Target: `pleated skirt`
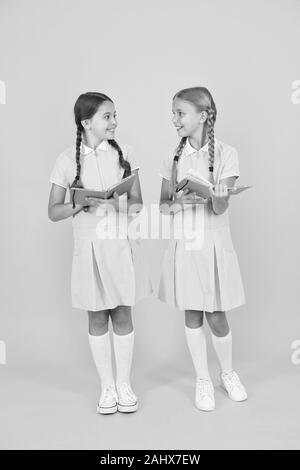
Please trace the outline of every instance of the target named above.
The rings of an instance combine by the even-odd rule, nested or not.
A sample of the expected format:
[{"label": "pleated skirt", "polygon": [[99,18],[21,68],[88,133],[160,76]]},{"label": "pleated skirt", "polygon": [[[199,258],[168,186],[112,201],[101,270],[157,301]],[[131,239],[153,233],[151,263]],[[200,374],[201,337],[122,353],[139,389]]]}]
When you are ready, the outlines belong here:
[{"label": "pleated skirt", "polygon": [[86,218],[87,226],[82,226],[82,217],[80,226],[74,227],[74,246],[72,266],[71,283],[72,307],[92,311],[96,311],[115,308],[120,305],[132,306],[142,299],[150,295],[153,291],[152,286],[142,252],[141,241],[127,238],[121,239],[100,239],[95,236],[95,222],[90,218]]},{"label": "pleated skirt", "polygon": [[215,215],[205,206],[205,213],[203,242],[201,248],[189,250],[185,240],[170,240],[164,256],[157,295],[159,299],[173,307],[183,310],[199,310],[208,312],[221,311],[226,311],[245,304],[244,290],[237,256],[233,246],[230,232],[228,216],[224,214],[219,216]]}]

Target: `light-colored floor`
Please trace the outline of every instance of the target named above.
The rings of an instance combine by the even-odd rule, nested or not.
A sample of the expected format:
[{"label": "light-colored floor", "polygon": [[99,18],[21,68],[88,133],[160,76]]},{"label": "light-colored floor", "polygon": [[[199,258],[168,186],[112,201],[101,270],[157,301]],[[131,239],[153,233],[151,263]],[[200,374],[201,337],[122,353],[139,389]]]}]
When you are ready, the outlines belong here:
[{"label": "light-colored floor", "polygon": [[98,396],[98,384],[96,374],[91,373],[92,369],[84,370],[46,365],[42,368],[29,367],[21,371],[7,366],[0,366],[1,382],[1,399],[0,404],[1,420],[0,443],[1,449],[186,449],[300,449],[300,366],[289,366],[271,361],[248,364],[239,364],[239,370],[243,369],[243,377],[249,392],[249,401],[242,403],[231,402],[218,385],[217,373],[213,376],[216,387],[216,411],[208,413],[198,411],[193,405],[194,379],[175,364],[163,363],[148,367],[146,372],[135,371],[134,388],[140,399],[140,408],[137,413],[129,415],[120,414],[101,416],[94,413]]}]

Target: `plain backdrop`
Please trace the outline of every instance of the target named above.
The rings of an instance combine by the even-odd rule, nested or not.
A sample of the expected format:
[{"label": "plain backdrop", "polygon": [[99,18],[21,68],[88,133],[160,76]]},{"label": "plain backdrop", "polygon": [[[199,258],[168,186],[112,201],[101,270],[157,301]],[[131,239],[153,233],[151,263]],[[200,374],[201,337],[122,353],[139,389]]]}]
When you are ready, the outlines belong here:
[{"label": "plain backdrop", "polygon": [[[176,147],[178,139],[172,123],[171,98],[179,89],[198,85],[208,87],[214,98],[218,111],[215,133],[219,139],[238,149],[241,175],[240,184],[253,184],[253,189],[231,200],[230,215],[233,242],[238,255],[246,294],[246,305],[228,313],[234,340],[234,355],[241,373],[260,367],[259,382],[263,381],[272,370],[272,377],[278,376],[277,369],[284,375],[299,377],[300,366],[291,362],[291,343],[300,337],[299,304],[299,224],[297,212],[300,150],[299,137],[300,104],[292,103],[293,83],[299,78],[300,4],[298,0],[226,0],[176,0],[78,1],[0,0],[0,79],[6,85],[6,104],[0,104],[1,134],[1,298],[0,339],[6,343],[7,364],[0,366],[3,381],[33,378],[32,391],[42,383],[55,384],[74,390],[80,381],[89,381],[90,403],[96,402],[99,386],[87,343],[87,313],[71,307],[70,280],[73,241],[71,219],[52,224],[46,215],[50,188],[49,177],[58,154],[75,143],[73,104],[81,92],[96,91],[107,93],[115,101],[119,124],[115,140],[133,145],[141,167],[140,174],[143,196],[146,206],[158,202],[161,182],[158,173],[161,161]],[[151,377],[157,388],[168,376],[179,380],[182,375],[189,379],[190,408],[192,404],[193,370],[184,339],[183,313],[165,305],[152,296],[136,305],[133,310],[136,335],[133,376],[138,391],[147,392],[143,385]],[[143,247],[153,282],[156,287],[166,240],[145,240]],[[11,429],[9,444],[4,438],[4,447],[22,446],[22,438]],[[144,439],[148,446],[157,446],[153,432]],[[209,356],[212,369],[218,371],[210,343]],[[164,443],[170,446],[189,445],[179,439]],[[106,441],[104,446],[121,446],[121,436],[119,441]],[[4,407],[7,411],[14,393],[8,393]],[[38,435],[25,445],[33,447],[39,440]],[[78,446],[95,445],[78,441]],[[14,395],[20,396],[19,384]]]}]

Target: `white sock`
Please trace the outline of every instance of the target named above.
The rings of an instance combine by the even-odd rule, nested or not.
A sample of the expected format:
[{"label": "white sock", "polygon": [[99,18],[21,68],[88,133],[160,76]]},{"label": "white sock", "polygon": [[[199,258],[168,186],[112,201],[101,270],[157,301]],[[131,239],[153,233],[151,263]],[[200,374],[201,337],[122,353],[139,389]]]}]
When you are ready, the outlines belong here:
[{"label": "white sock", "polygon": [[232,370],[232,339],[231,330],[227,335],[222,337],[217,337],[212,332],[212,341],[219,361],[221,368],[222,372],[228,372]]},{"label": "white sock", "polygon": [[116,364],[117,379],[116,380],[117,386],[124,382],[130,385],[130,373],[132,360],[134,341],[134,329],[131,333],[124,335],[118,335],[114,333],[113,334],[114,348]]},{"label": "white sock", "polygon": [[192,358],[196,373],[197,378],[211,380],[211,378],[208,370],[206,340],[204,328],[202,325],[200,328],[190,328],[185,325],[185,330],[187,342]]},{"label": "white sock", "polygon": [[111,345],[109,332],[99,336],[89,335],[89,341],[91,350],[98,373],[100,377],[102,389],[108,386],[114,386],[114,382],[112,369],[111,350]]}]

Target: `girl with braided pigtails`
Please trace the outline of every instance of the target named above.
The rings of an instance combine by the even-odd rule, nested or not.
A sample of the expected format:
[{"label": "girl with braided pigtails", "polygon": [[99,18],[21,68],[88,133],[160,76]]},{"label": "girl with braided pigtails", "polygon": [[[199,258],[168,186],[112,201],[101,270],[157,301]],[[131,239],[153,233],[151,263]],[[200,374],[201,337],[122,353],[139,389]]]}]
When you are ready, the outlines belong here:
[{"label": "girl with braided pigtails", "polygon": [[[209,411],[215,409],[214,390],[207,364],[206,339],[203,326],[204,312],[212,334],[212,341],[221,366],[221,383],[233,401],[243,401],[247,399],[247,393],[232,365],[232,338],[225,312],[245,303],[244,292],[237,258],[231,239],[228,215],[229,196],[228,188],[233,187],[239,175],[238,158],[236,149],[214,138],[214,128],[217,112],[214,101],[209,91],[202,86],[180,90],[173,98],[173,122],[181,139],[174,155],[163,162],[160,173],[162,180],[160,207],[162,213],[172,214],[174,227],[178,218],[185,223],[190,220],[197,226],[197,243],[193,244],[187,241],[185,233],[182,237],[170,240],[164,259],[160,280],[158,296],[160,300],[185,311],[185,330],[187,342],[196,372],[195,406],[200,410]],[[189,169],[213,184],[209,198],[203,199],[185,190],[176,192],[176,184],[187,176]]]},{"label": "girl with braided pigtails", "polygon": [[[90,348],[100,377],[102,389],[97,409],[98,413],[109,414],[119,411],[127,413],[135,411],[138,405],[137,398],[132,390],[130,382],[130,373],[133,349],[134,333],[131,315],[131,307],[138,301],[151,293],[151,285],[141,258],[139,241],[130,239],[123,235],[110,238],[103,237],[99,231],[99,224],[110,223],[115,220],[119,230],[131,212],[139,212],[143,205],[138,173],[138,165],[129,147],[125,145],[121,147],[114,139],[117,122],[114,104],[109,97],[101,93],[88,92],[79,96],[74,107],[75,121],[77,128],[76,147],[72,147],[63,152],[57,159],[50,178],[52,184],[48,209],[49,218],[54,222],[72,216],[74,237],[74,245],[71,286],[73,307],[88,310]],[[133,173],[137,174],[136,179],[129,193],[119,197],[115,192],[111,199],[88,198],[84,207],[76,205],[73,198],[69,203],[65,203],[66,190],[72,188],[84,188],[101,191],[107,189]],[[116,364],[116,384],[113,376],[111,354],[111,346],[108,325],[109,318],[111,318],[113,329],[113,341]],[[109,211],[115,212],[116,218],[108,217]]]}]

